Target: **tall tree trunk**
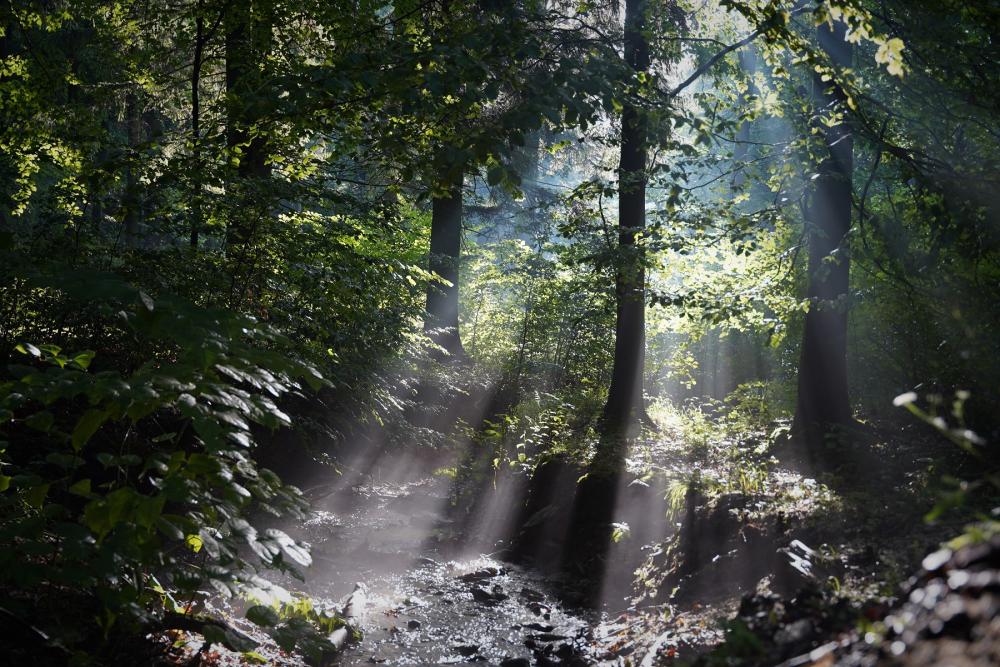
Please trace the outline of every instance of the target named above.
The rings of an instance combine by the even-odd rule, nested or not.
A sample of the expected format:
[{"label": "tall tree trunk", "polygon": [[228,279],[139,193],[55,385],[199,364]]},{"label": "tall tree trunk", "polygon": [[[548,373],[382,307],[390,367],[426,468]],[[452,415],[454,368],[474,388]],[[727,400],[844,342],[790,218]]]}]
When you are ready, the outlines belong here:
[{"label": "tall tree trunk", "polygon": [[[10,193],[9,188],[14,184],[14,170],[8,156],[2,155],[0,159],[0,230],[7,230],[13,226],[10,218],[9,197]],[[13,54],[13,40],[11,36],[14,28],[13,19],[0,24],[0,63],[4,63],[7,58]],[[0,74],[0,85],[11,79],[10,75]]]},{"label": "tall tree trunk", "polygon": [[[738,190],[743,187],[747,180],[746,165],[744,164],[749,154],[749,143],[751,136],[751,123],[744,119],[741,123],[735,138],[736,142],[733,151],[733,173],[731,182],[734,190]],[[756,60],[753,54],[744,49],[738,52],[738,60],[740,68],[750,79],[746,93],[740,95],[739,104],[741,108],[746,102],[748,97],[757,93],[752,77],[756,69]]]},{"label": "tall tree trunk", "polygon": [[[642,412],[642,380],[644,361],[645,272],[641,248],[637,243],[645,225],[645,194],[647,147],[647,121],[644,113],[634,101],[635,90],[631,92],[622,112],[621,152],[619,172],[619,241],[616,280],[617,313],[614,361],[607,403],[604,409],[601,440],[584,476],[578,485],[573,503],[567,540],[562,557],[562,568],[570,577],[583,578],[585,602],[592,604],[600,601],[601,578],[586,580],[595,573],[605,572],[611,540],[611,524],[614,520],[625,459],[625,439],[638,425]],[[624,53],[626,61],[637,73],[647,70],[650,63],[648,48],[643,32],[645,25],[646,0],[625,0]]]},{"label": "tall tree trunk", "polygon": [[446,286],[436,282],[428,285],[424,328],[433,341],[453,356],[464,356],[459,330],[459,271],[463,213],[462,190],[464,170],[460,170],[452,179],[444,196],[434,198],[432,204],[432,223],[429,262],[429,269],[450,283]]},{"label": "tall tree trunk", "polygon": [[138,99],[135,92],[131,91],[126,94],[126,129],[129,152],[129,157],[126,168],[126,182],[123,200],[124,208],[124,239],[127,247],[135,247],[138,243],[138,230],[141,218],[141,200],[138,181],[138,159],[137,152],[141,139],[141,116],[138,109]]},{"label": "tall tree trunk", "polygon": [[190,247],[194,249],[198,247],[200,230],[203,224],[202,201],[202,173],[200,111],[200,84],[204,45],[205,45],[203,7],[202,0],[198,0],[196,5],[195,30],[196,30],[191,80],[191,91],[193,186],[190,226]]},{"label": "tall tree trunk", "polygon": [[[605,430],[609,432],[627,432],[637,424],[643,410],[642,400],[645,336],[645,272],[642,248],[636,243],[645,228],[645,198],[647,151],[647,118],[631,99],[623,104],[619,176],[619,254],[616,278],[617,312],[613,371],[607,402],[604,409]],[[646,0],[627,0],[625,6],[624,50],[626,61],[637,72],[646,72],[650,63],[648,44],[643,33],[645,26]]]},{"label": "tall tree trunk", "polygon": [[253,126],[261,121],[258,97],[267,94],[266,83],[260,65],[270,49],[273,16],[271,4],[266,0],[255,0],[251,2],[237,2],[229,5],[225,28],[227,119],[226,136],[227,146],[238,161],[236,173],[240,190],[240,214],[230,215],[227,245],[230,251],[244,249],[252,238],[254,214],[261,215],[267,207],[261,199],[261,190],[270,174],[267,141],[260,129]]},{"label": "tall tree trunk", "polygon": [[[798,398],[794,430],[813,443],[822,438],[835,426],[847,424],[851,418],[848,390],[847,365],[847,296],[849,284],[849,258],[846,238],[851,225],[853,138],[848,123],[841,122],[823,130],[823,135],[828,151],[818,168],[814,191],[806,209],[806,226],[809,249],[808,276],[809,310],[806,314],[798,379]],[[818,28],[818,41],[837,67],[851,67],[852,47],[845,39],[846,25],[837,21],[832,29],[825,23]],[[845,96],[841,90],[816,76],[813,83],[818,117],[836,112],[846,112]]]}]

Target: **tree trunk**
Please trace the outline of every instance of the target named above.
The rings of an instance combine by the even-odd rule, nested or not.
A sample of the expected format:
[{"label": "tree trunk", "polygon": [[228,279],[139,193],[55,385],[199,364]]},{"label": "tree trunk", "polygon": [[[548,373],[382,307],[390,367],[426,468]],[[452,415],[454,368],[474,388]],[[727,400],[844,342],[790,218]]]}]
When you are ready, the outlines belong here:
[{"label": "tree trunk", "polygon": [[[846,238],[851,225],[853,140],[850,128],[844,121],[822,132],[828,151],[819,167],[814,190],[806,209],[806,226],[809,250],[808,285],[809,310],[806,314],[798,379],[798,399],[794,430],[811,442],[821,440],[834,426],[847,424],[851,419],[847,373],[847,295],[849,284],[849,258]],[[825,23],[818,28],[819,43],[837,67],[851,66],[852,47],[845,39],[846,26],[838,21],[832,29]],[[840,89],[822,81],[817,73],[813,84],[818,116],[846,111],[845,97]]]},{"label": "tree trunk", "polygon": [[127,247],[135,247],[138,243],[138,230],[141,218],[141,199],[139,189],[137,169],[138,163],[137,149],[141,141],[141,116],[138,110],[138,100],[135,92],[129,91],[126,96],[126,128],[129,156],[126,168],[126,182],[123,200],[124,208],[124,240]]},{"label": "tree trunk", "polygon": [[[642,397],[645,333],[644,265],[641,247],[636,243],[645,226],[645,195],[647,148],[647,117],[634,101],[635,91],[631,91],[630,97],[623,106],[619,176],[619,238],[616,280],[617,317],[616,322],[614,360],[608,396],[603,415],[600,441],[575,494],[562,561],[563,572],[581,581],[584,592],[583,604],[593,604],[599,602],[601,577],[587,579],[606,570],[614,519],[626,454],[625,439],[636,430],[644,411]],[[637,72],[644,72],[650,65],[648,47],[643,32],[645,25],[646,0],[625,0],[624,53],[626,62]]]},{"label": "tree trunk", "polygon": [[462,186],[464,171],[460,171],[450,184],[446,196],[433,198],[429,269],[450,283],[445,285],[436,282],[428,285],[424,328],[433,341],[453,356],[464,356],[459,330],[459,271],[462,225]]},{"label": "tree trunk", "polygon": [[[14,181],[14,170],[8,156],[0,156],[0,230],[8,230],[12,228],[12,221],[10,217],[10,188]],[[13,21],[9,20],[0,24],[0,62],[5,61],[7,57],[13,55],[13,45],[11,36],[14,26]],[[0,84],[4,84],[12,77],[0,73]]]},{"label": "tree trunk", "polygon": [[[751,123],[743,119],[736,135],[733,153],[733,173],[731,181],[734,191],[741,189],[747,181],[747,167],[745,163],[749,155],[749,142],[751,138]],[[752,53],[742,49],[738,54],[738,60],[740,68],[750,79],[746,93],[740,95],[739,104],[741,108],[746,103],[749,96],[758,94],[752,79],[753,75],[756,70],[756,60]]]},{"label": "tree trunk", "polygon": [[[627,433],[636,426],[643,410],[642,400],[645,335],[645,272],[642,248],[636,243],[645,228],[645,199],[647,148],[647,121],[643,111],[630,100],[623,104],[621,150],[619,174],[619,254],[616,278],[617,312],[613,371],[607,402],[604,409],[605,430],[609,432]],[[644,36],[646,0],[627,0],[625,7],[624,49],[626,61],[637,72],[646,72],[650,63],[648,45]]]},{"label": "tree trunk", "polygon": [[226,134],[227,146],[238,162],[236,173],[241,191],[239,213],[230,215],[227,245],[230,251],[245,247],[253,235],[252,219],[267,208],[261,197],[261,189],[270,174],[270,168],[267,162],[268,150],[266,138],[259,128],[254,129],[254,125],[260,122],[259,98],[267,93],[260,65],[270,49],[273,16],[269,2],[257,0],[253,2],[238,2],[230,5],[226,19],[226,81],[227,121]]},{"label": "tree trunk", "polygon": [[200,230],[203,224],[202,203],[202,176],[200,110],[200,82],[205,38],[204,33],[203,2],[199,0],[196,5],[195,30],[196,30],[191,80],[191,91],[193,186],[190,227],[190,246],[193,250],[198,247]]}]

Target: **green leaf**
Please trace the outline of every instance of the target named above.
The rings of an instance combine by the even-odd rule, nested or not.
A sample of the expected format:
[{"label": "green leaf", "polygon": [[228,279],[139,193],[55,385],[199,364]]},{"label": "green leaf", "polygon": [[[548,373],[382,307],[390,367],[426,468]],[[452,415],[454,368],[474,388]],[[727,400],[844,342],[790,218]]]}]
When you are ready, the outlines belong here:
[{"label": "green leaf", "polygon": [[73,357],[72,362],[80,368],[84,370],[88,369],[91,362],[96,355],[96,352],[87,350],[78,354]]},{"label": "green leaf", "polygon": [[300,545],[284,532],[277,529],[268,529],[266,532],[267,537],[276,542],[281,548],[292,560],[301,565],[307,567],[312,563],[312,559],[307,548]]},{"label": "green leaf", "polygon": [[11,481],[11,477],[4,475],[0,475],[0,492],[6,491],[10,486]]},{"label": "green leaf", "polygon": [[144,306],[149,312],[153,312],[154,308],[154,302],[152,298],[142,290],[139,290],[138,295],[140,300]]},{"label": "green leaf", "polygon": [[267,658],[255,651],[248,651],[241,654],[241,659],[248,664],[266,664],[269,662]]},{"label": "green leaf", "polygon": [[269,627],[276,625],[279,622],[280,618],[276,610],[269,606],[263,605],[256,605],[247,610],[246,614],[246,618],[258,626]]},{"label": "green leaf", "polygon": [[25,497],[26,502],[31,506],[37,508],[41,508],[50,488],[50,484],[46,483],[31,488],[26,492]]},{"label": "green leaf", "polygon": [[185,539],[185,543],[192,552],[197,553],[201,550],[203,545],[203,541],[201,537],[197,535],[193,534],[188,534]]},{"label": "green leaf", "polygon": [[168,518],[162,516],[157,519],[156,525],[160,532],[172,539],[179,540],[184,539],[184,532]]},{"label": "green leaf", "polygon": [[105,498],[89,502],[84,509],[84,523],[102,539],[121,523],[136,493],[130,488],[122,488],[109,493]]},{"label": "green leaf", "polygon": [[29,343],[24,343],[22,344],[18,344],[15,349],[23,354],[29,354],[36,357],[41,357],[41,350],[37,347]]},{"label": "green leaf", "polygon": [[54,417],[52,413],[47,411],[43,411],[34,414],[25,419],[25,424],[33,429],[44,432],[48,432],[54,424]]},{"label": "green leaf", "polygon": [[215,457],[207,454],[199,453],[194,453],[189,457],[187,469],[191,474],[200,475],[205,475],[217,473],[222,469],[222,463]]},{"label": "green leaf", "polygon": [[58,452],[49,453],[45,458],[46,462],[53,464],[67,470],[74,469],[84,464],[85,460],[78,456],[66,453]]},{"label": "green leaf", "polygon": [[76,425],[73,431],[71,440],[72,446],[75,451],[80,451],[108,417],[108,411],[91,409],[84,413]]},{"label": "green leaf", "polygon": [[151,530],[162,513],[166,499],[162,495],[150,497],[146,496],[141,498],[136,507],[135,518],[136,524]]},{"label": "green leaf", "polygon": [[69,487],[68,491],[72,494],[84,497],[89,497],[92,495],[91,486],[91,480],[88,478],[80,480]]},{"label": "green leaf", "polygon": [[257,647],[256,642],[248,636],[232,628],[229,628],[218,625],[206,623],[201,631],[207,644],[218,644],[239,651],[248,651]]},{"label": "green leaf", "polygon": [[494,165],[487,170],[487,183],[492,186],[497,185],[503,181],[504,177],[504,169],[499,165]]}]

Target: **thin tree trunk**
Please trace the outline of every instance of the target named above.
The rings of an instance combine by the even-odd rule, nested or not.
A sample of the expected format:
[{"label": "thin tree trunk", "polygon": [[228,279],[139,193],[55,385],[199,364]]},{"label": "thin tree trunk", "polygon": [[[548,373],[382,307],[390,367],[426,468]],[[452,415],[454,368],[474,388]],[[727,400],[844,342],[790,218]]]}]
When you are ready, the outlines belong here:
[{"label": "thin tree trunk", "polygon": [[[645,272],[642,249],[637,243],[645,227],[645,200],[647,149],[647,120],[643,112],[631,101],[626,101],[622,115],[622,131],[619,176],[619,258],[616,279],[617,313],[615,336],[614,364],[607,402],[604,409],[605,429],[609,432],[627,432],[637,424],[643,410],[642,401],[645,336]],[[644,35],[646,0],[626,0],[625,8],[624,50],[626,61],[637,72],[646,72],[650,63],[649,49]]]},{"label": "thin tree trunk", "polygon": [[533,288],[529,288],[525,305],[519,341],[519,346],[516,377],[518,383],[522,376],[526,353],[527,339],[533,304]]},{"label": "thin tree trunk", "polygon": [[446,286],[436,282],[428,285],[424,328],[433,341],[453,356],[464,356],[459,330],[459,271],[463,209],[462,196],[463,170],[452,179],[446,195],[434,198],[432,204],[432,222],[429,264],[429,269],[450,283]]},{"label": "thin tree trunk", "polygon": [[[853,138],[849,126],[841,121],[822,133],[829,151],[819,166],[813,194],[806,210],[806,225],[809,248],[808,275],[808,297],[811,305],[805,319],[798,380],[798,397],[794,430],[813,442],[830,432],[832,427],[847,424],[851,418],[848,390],[847,365],[847,296],[849,284],[849,263],[847,237],[851,224]],[[846,25],[838,21],[832,29],[825,23],[818,28],[818,42],[836,66],[850,67],[853,47],[845,40]],[[843,92],[816,76],[813,85],[820,116],[847,110]]]},{"label": "thin tree trunk", "polygon": [[[0,230],[7,230],[12,226],[9,218],[8,189],[11,176],[11,170],[7,158],[0,158],[0,178],[4,184],[0,188]],[[12,55],[12,42],[10,37],[13,27],[12,22],[4,22],[0,27],[0,61],[4,61],[8,56]],[[0,74],[0,84],[5,83],[10,77],[6,75]]]},{"label": "thin tree trunk", "polygon": [[203,224],[202,207],[202,173],[200,115],[200,83],[204,44],[204,19],[202,14],[203,2],[199,0],[196,6],[195,26],[196,30],[191,80],[192,145],[193,177],[193,188],[191,208],[190,233],[190,246],[194,249],[198,248],[200,230]]},{"label": "thin tree trunk", "polygon": [[[743,119],[735,137],[736,142],[733,151],[733,173],[731,181],[733,189],[738,191],[747,181],[746,167],[745,162],[749,154],[749,143],[751,136],[751,123]],[[756,62],[754,56],[746,50],[742,50],[737,53],[740,67],[750,78],[747,91],[740,95],[739,106],[743,107],[749,96],[757,93],[752,77],[756,69]]]},{"label": "thin tree trunk", "polygon": [[709,334],[711,361],[711,370],[710,393],[711,398],[721,401],[720,386],[721,337],[719,328],[715,328]]},{"label": "thin tree trunk", "polygon": [[123,199],[124,209],[124,239],[127,247],[135,247],[138,243],[138,232],[141,216],[141,203],[139,189],[137,169],[138,161],[136,153],[141,140],[141,117],[138,110],[138,100],[135,92],[130,91],[126,96],[126,129],[129,152],[129,157],[126,169],[126,185]]}]

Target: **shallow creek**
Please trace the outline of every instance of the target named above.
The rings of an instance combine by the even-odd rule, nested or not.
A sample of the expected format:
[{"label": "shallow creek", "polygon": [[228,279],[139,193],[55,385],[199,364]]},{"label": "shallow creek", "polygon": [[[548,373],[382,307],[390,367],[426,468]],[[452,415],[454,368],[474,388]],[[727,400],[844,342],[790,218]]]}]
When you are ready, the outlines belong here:
[{"label": "shallow creek", "polygon": [[339,664],[375,664],[417,665],[477,662],[512,665],[547,664],[591,664],[598,660],[589,647],[594,644],[593,629],[600,619],[562,608],[540,575],[477,552],[457,559],[443,557],[435,546],[434,533],[443,524],[448,488],[446,481],[432,478],[409,483],[366,483],[328,492],[325,497],[313,498],[314,513],[295,533],[311,544],[314,563],[299,586],[320,600],[342,600],[359,583],[363,586],[365,603],[359,622],[365,640],[344,650]]}]

